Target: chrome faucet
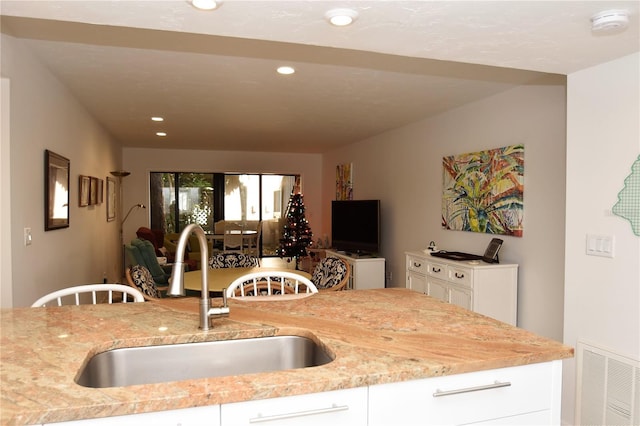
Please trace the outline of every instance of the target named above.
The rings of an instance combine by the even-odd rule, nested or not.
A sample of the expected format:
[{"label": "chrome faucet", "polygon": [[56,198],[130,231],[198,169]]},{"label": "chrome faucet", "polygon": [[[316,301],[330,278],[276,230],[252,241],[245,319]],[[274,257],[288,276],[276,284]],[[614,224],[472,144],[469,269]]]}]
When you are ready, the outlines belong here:
[{"label": "chrome faucet", "polygon": [[208,274],[208,243],[203,229],[198,224],[190,224],[182,231],[176,248],[175,259],[170,284],[167,295],[175,297],[185,296],[184,281],[184,257],[186,250],[187,242],[189,235],[193,232],[196,236],[200,245],[201,259],[202,285],[200,305],[200,311],[199,328],[206,331],[210,329],[210,319],[214,317],[229,316],[229,309],[227,302],[226,291],[223,291],[223,307],[211,308],[211,303],[209,297]]}]

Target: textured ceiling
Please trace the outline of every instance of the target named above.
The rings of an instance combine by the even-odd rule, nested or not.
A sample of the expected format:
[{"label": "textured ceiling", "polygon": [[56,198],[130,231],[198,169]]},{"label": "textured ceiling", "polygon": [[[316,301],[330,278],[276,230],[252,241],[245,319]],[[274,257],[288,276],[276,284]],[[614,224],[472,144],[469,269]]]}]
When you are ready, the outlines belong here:
[{"label": "textured ceiling", "polygon": [[[38,58],[49,67],[123,146],[138,147],[296,152],[320,152],[366,138],[534,80],[551,72],[561,84],[562,76],[639,50],[638,2],[600,1],[498,1],[494,2],[476,1],[225,1],[217,11],[199,12],[183,0],[155,1],[2,1],[2,31],[22,39]],[[628,30],[604,36],[591,34],[590,17],[596,12],[613,8],[629,10],[631,19]],[[350,28],[330,27],[323,17],[328,9],[346,6],[359,11],[359,17]],[[274,69],[282,64],[292,65],[298,70],[293,76],[279,76]],[[167,120],[161,124],[150,122],[151,115],[161,115]],[[156,129],[168,132],[164,139],[154,135]]]}]

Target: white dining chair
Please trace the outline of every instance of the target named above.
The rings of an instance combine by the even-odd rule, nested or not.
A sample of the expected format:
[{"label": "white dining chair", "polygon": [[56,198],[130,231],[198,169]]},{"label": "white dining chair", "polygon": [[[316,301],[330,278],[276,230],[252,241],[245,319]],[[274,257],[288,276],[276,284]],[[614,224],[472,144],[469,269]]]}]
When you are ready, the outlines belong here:
[{"label": "white dining chair", "polygon": [[226,294],[228,298],[246,297],[255,296],[273,296],[289,294],[297,294],[306,293],[310,294],[317,293],[318,290],[311,280],[299,274],[288,271],[266,271],[262,271],[249,273],[238,278],[233,281],[226,290]]},{"label": "white dining chair", "polygon": [[236,223],[230,222],[226,222],[225,227],[223,243],[223,251],[227,252],[232,251],[239,252],[243,252],[243,227]]},{"label": "white dining chair", "polygon": [[[136,289],[123,284],[88,284],[61,289],[40,297],[30,307],[45,307],[50,303],[55,302],[54,306],[90,304],[105,303],[98,299],[98,293],[106,293],[107,299],[106,303],[112,304],[114,301],[114,294],[120,294],[122,303],[128,303],[128,296],[132,296],[134,302],[144,302],[144,298],[142,293]],[[91,302],[87,302],[87,297],[80,297],[85,294],[91,295]],[[71,303],[65,303],[71,299]]]}]

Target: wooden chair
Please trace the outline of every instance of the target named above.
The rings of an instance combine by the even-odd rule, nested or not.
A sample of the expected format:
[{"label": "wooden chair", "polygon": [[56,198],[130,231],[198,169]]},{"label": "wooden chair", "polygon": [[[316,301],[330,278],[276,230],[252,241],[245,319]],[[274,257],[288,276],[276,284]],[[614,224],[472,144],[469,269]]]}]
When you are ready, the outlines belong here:
[{"label": "wooden chair", "polygon": [[345,289],[350,279],[351,271],[349,264],[340,258],[334,257],[325,257],[315,266],[311,280],[320,291],[337,291]]},{"label": "wooden chair", "polygon": [[[126,303],[129,301],[127,296],[133,297],[133,302],[144,302],[144,298],[142,293],[134,288],[129,287],[121,284],[90,284],[86,285],[81,285],[58,290],[41,297],[34,302],[30,307],[45,307],[50,303],[55,302],[55,306],[71,305],[92,304],[102,303],[97,296],[101,293],[107,293],[107,303],[111,304],[114,303],[114,294],[121,294],[121,302]],[[87,302],[87,297],[80,297],[86,294],[91,296],[91,302]],[[71,299],[72,303],[64,303],[70,300],[69,296],[73,296]]]},{"label": "wooden chair", "polygon": [[125,272],[128,285],[142,294],[144,299],[148,301],[153,301],[162,298],[163,293],[168,289],[168,286],[158,286],[155,282],[150,272],[146,267],[140,265],[136,265],[130,268],[127,268]]},{"label": "wooden chair", "polygon": [[247,274],[238,278],[231,283],[225,292],[229,298],[254,296],[272,296],[288,294],[317,293],[318,289],[309,279],[295,273],[287,271],[262,271]]},{"label": "wooden chair", "polygon": [[254,256],[258,259],[258,264],[259,262],[260,251],[259,249],[260,245],[260,241],[262,229],[262,221],[258,221],[256,229],[256,235],[248,240],[247,253]]}]

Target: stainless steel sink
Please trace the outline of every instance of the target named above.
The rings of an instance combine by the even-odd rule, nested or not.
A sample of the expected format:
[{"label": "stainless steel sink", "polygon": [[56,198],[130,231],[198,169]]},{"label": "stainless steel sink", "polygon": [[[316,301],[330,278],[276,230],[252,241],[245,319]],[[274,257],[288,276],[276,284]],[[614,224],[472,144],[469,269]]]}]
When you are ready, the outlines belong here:
[{"label": "stainless steel sink", "polygon": [[81,371],[76,380],[79,385],[96,388],[115,387],[212,377],[228,376],[318,366],[329,363],[333,360],[322,347],[309,338],[297,336],[276,336],[244,339],[115,349],[98,354],[92,357]]}]

